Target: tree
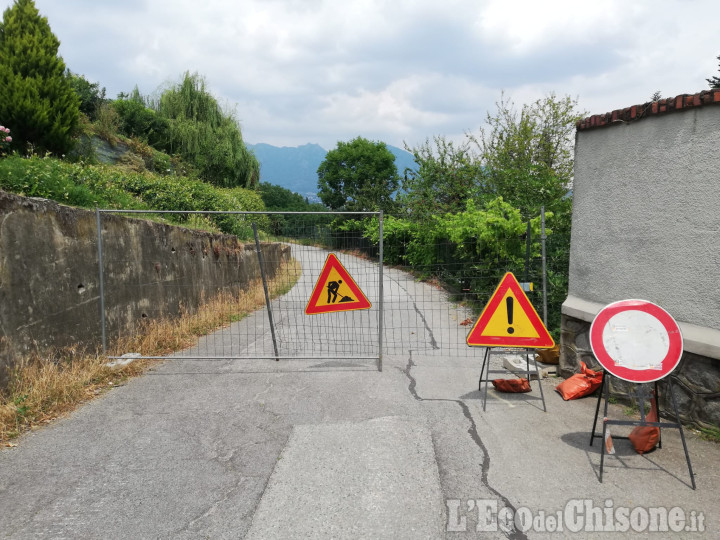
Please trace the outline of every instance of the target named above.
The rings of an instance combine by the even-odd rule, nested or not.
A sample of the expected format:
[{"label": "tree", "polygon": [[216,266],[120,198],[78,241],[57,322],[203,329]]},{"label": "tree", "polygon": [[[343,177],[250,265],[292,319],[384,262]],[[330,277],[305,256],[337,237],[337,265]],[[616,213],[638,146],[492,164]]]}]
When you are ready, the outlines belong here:
[{"label": "tree", "polygon": [[180,83],[164,91],[154,107],[158,114],[168,120],[168,142],[165,149],[170,153],[179,153],[185,160],[194,164],[203,179],[222,187],[239,187],[256,188],[259,178],[259,164],[256,158],[245,146],[240,128],[233,112],[223,111],[215,98],[210,94],[202,77],[188,72]]},{"label": "tree", "polygon": [[327,153],[325,159],[318,168],[318,182],[319,196],[323,203],[332,210],[357,212],[382,210],[389,212],[395,208],[393,193],[398,189],[399,179],[394,156],[384,143],[370,141],[360,136],[348,142],[339,142],[337,148]]},{"label": "tree", "polygon": [[560,306],[567,296],[571,215],[575,124],[585,114],[577,110],[577,101],[567,96],[559,98],[553,93],[544,98],[523,106],[519,112],[512,102],[503,98],[498,102],[496,115],[487,115],[487,130],[481,131],[481,136],[473,139],[479,149],[483,170],[483,190],[487,196],[498,196],[520,210],[523,219],[528,220],[539,215],[542,207],[553,214],[548,224],[553,229],[547,243],[547,267],[549,318],[549,326],[557,335],[560,323]]},{"label": "tree", "polygon": [[486,120],[488,128],[481,131],[480,137],[468,136],[478,149],[483,173],[481,192],[490,197],[502,196],[504,200],[520,210],[524,218],[528,219],[537,215],[543,206],[551,210],[565,198],[572,187],[575,124],[583,115],[577,111],[577,101],[567,96],[559,98],[553,93],[545,98],[524,106],[518,112],[512,101],[502,98],[497,104],[497,111],[495,115],[488,114]]},{"label": "tree", "polygon": [[92,121],[96,120],[98,110],[101,105],[106,102],[106,88],[100,88],[99,83],[91,83],[82,75],[73,73],[68,69],[66,73],[72,88],[79,100],[79,110],[84,114]]},{"label": "tree", "polygon": [[72,147],[72,139],[79,117],[79,101],[66,74],[64,60],[58,56],[59,41],[52,32],[46,17],[40,15],[32,0],[15,0],[14,4],[5,10],[0,28],[0,116],[3,124],[11,129],[13,137],[13,147],[23,151],[28,143],[41,152],[49,151],[60,154],[67,152]]},{"label": "tree", "polygon": [[468,199],[477,194],[481,171],[467,141],[457,145],[442,136],[437,136],[433,138],[434,147],[428,139],[420,146],[412,149],[407,148],[413,155],[418,167],[417,171],[410,171],[406,174],[402,183],[403,191],[398,198],[399,202],[408,218],[417,221],[425,220],[434,215],[464,211]]},{"label": "tree", "polygon": [[[716,76],[712,76],[711,78],[706,79],[709,84],[711,88],[720,88],[720,77]],[[717,59],[720,60],[720,56],[718,56]]]},{"label": "tree", "polygon": [[[321,212],[328,210],[321,203],[310,203],[308,199],[284,187],[264,182],[260,182],[258,190],[266,209],[272,211],[313,212]],[[275,214],[269,216],[270,230],[273,234],[284,236],[302,237],[312,233],[314,225],[327,222],[324,216],[308,214],[289,215]]]}]

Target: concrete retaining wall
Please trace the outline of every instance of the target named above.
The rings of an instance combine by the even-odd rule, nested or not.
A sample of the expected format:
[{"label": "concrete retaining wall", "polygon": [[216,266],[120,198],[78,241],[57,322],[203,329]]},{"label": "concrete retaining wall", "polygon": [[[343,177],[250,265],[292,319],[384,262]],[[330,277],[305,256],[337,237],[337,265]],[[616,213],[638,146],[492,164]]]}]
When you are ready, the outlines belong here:
[{"label": "concrete retaining wall", "polygon": [[[0,191],[0,373],[19,355],[35,348],[60,347],[80,343],[94,349],[101,345],[97,232],[95,212],[63,206],[51,201],[20,197]],[[223,288],[244,289],[260,275],[254,242],[244,243],[233,236],[208,233],[104,213],[102,217],[107,336],[114,336],[131,328],[143,318],[177,315],[181,308],[193,312],[203,298],[208,298]],[[262,243],[262,247],[267,270],[272,275],[283,261],[290,257],[290,247],[279,244]]]}]

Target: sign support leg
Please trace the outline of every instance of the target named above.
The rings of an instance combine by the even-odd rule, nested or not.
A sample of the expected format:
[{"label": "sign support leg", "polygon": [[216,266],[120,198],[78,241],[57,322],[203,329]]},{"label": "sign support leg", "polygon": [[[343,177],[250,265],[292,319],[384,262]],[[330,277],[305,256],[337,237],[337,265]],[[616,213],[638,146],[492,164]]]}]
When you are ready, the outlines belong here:
[{"label": "sign support leg", "polygon": [[668,378],[668,383],[670,395],[674,410],[675,417],[677,421],[677,426],[679,430],[688,468],[693,490],[695,490],[696,486],[692,467],[682,426],[680,421],[676,399],[673,390],[673,383],[671,378]]},{"label": "sign support leg", "polygon": [[597,422],[600,406],[604,392],[605,387],[606,383],[606,374],[603,374],[600,390],[598,394],[597,402],[595,410],[595,414],[593,424],[590,441],[590,446],[593,446],[593,441],[595,437]]},{"label": "sign support leg", "polygon": [[[605,399],[601,445],[599,480],[602,484],[604,468],[604,461],[606,450],[605,439],[609,425],[638,426],[646,426],[662,428],[668,427],[675,428],[679,430],[691,482],[692,490],[696,490],[696,484],[682,424],[680,422],[676,399],[673,390],[673,384],[672,379],[668,378],[668,385],[672,403],[675,422],[661,422],[659,415],[659,395],[657,389],[657,381],[655,381],[655,396],[658,415],[658,421],[654,422],[647,421],[644,413],[645,393],[644,389],[638,388],[636,392],[638,397],[641,416],[640,420],[614,420],[608,419],[609,396],[609,381],[604,380],[611,375],[606,371],[603,376],[601,391],[598,397],[589,446],[592,446],[595,437],[600,437],[596,432],[597,423],[601,399]],[[660,437],[658,441],[658,448],[662,448],[662,429],[660,429]],[[615,436],[614,439],[630,439],[626,436]]]},{"label": "sign support leg", "polygon": [[547,412],[541,380],[542,377],[538,366],[535,353],[530,349],[526,349],[526,366],[527,370],[528,382],[530,383],[531,379],[530,374],[529,358],[528,355],[532,354],[534,364],[538,379],[538,383],[542,401],[543,405],[543,411]]},{"label": "sign support leg", "polygon": [[[602,482],[604,466],[604,461],[606,446],[605,442],[607,434],[608,416],[609,392],[609,383],[606,383],[603,388],[605,400],[604,408],[603,425],[603,431],[601,441],[601,459],[600,463],[599,480],[601,484]],[[605,374],[602,379],[605,380]]]},{"label": "sign support leg", "polygon": [[[486,348],[484,354],[483,363],[481,369],[480,379],[478,384],[480,392],[482,389],[482,382],[485,381],[485,385],[483,401],[483,411],[487,410],[486,409],[487,391],[488,391],[487,384],[487,379],[486,374],[489,378],[489,364],[490,348]],[[486,371],[486,365],[487,367],[487,374]]]}]

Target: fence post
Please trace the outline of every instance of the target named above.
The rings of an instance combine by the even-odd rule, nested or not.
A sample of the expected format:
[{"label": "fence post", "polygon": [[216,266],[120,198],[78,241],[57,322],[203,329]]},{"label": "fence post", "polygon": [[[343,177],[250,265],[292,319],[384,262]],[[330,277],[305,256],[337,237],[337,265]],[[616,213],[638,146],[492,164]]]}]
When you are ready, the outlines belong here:
[{"label": "fence post", "polygon": [[103,355],[107,355],[106,322],[105,315],[104,281],[103,262],[103,246],[102,239],[101,216],[99,208],[96,208],[97,247],[98,251],[99,292],[102,346]]},{"label": "fence post", "polygon": [[384,309],[383,290],[383,259],[384,255],[383,250],[383,211],[380,209],[378,220],[379,218],[379,244],[378,248],[379,268],[379,302],[378,325],[378,371],[382,372],[383,348]]},{"label": "fence post", "polygon": [[259,265],[263,286],[271,333],[272,342],[276,361],[279,361],[279,356],[271,306],[264,267],[264,262],[261,250],[256,222],[252,222],[252,227],[254,234],[255,242]]},{"label": "fence post", "polygon": [[543,205],[541,208],[541,234],[542,256],[542,276],[543,298],[543,323],[547,329],[547,297],[546,274],[546,237],[547,239],[545,228],[545,209]]},{"label": "fence post", "polygon": [[530,282],[529,276],[529,272],[531,249],[531,223],[529,219],[527,224],[526,239],[526,248],[525,269],[524,282]]}]

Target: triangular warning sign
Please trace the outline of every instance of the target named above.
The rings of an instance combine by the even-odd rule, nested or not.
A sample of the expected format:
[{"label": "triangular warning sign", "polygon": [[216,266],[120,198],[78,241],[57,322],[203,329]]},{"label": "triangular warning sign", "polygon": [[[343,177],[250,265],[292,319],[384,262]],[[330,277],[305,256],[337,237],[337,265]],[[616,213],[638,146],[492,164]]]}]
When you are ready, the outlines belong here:
[{"label": "triangular warning sign", "polygon": [[305,312],[308,315],[335,312],[367,309],[371,308],[371,304],[347,271],[334,254],[329,254],[306,307]]},{"label": "triangular warning sign", "polygon": [[514,275],[508,271],[503,278],[467,337],[467,344],[471,346],[546,348],[554,347],[554,342]]}]

